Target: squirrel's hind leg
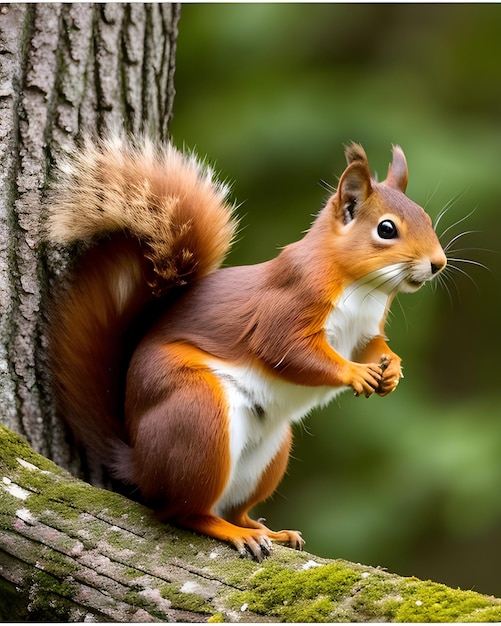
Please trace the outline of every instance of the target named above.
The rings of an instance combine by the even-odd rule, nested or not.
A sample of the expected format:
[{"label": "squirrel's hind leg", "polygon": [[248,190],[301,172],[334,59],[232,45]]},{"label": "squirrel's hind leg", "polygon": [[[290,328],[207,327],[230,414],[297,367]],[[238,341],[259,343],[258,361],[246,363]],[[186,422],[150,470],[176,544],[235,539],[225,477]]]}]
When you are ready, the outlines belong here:
[{"label": "squirrel's hind leg", "polygon": [[233,523],[240,527],[258,529],[264,531],[269,539],[276,542],[283,543],[297,550],[302,550],[305,542],[299,531],[283,530],[275,532],[266,527],[262,522],[266,520],[254,520],[249,516],[249,512],[255,505],[271,496],[285,473],[292,443],[292,433],[290,425],[286,431],[281,447],[275,456],[268,465],[262,475],[258,483],[254,492],[247,502],[231,510],[226,517]]},{"label": "squirrel's hind leg", "polygon": [[[283,543],[299,550],[303,549],[304,541],[299,532],[286,530],[275,532],[266,527],[261,521],[253,520],[247,512],[256,504],[272,494],[284,474],[287,464],[292,438],[290,428],[288,428],[282,446],[264,471],[252,496],[244,503],[233,509],[225,515],[226,519],[213,514],[208,500],[197,499],[196,504],[192,502],[192,513],[187,513],[173,502],[171,507],[156,512],[159,518],[172,522],[180,526],[231,544],[237,549],[241,556],[250,556],[260,562],[265,557],[269,556],[272,550],[272,541]],[[218,456],[221,457],[221,449]],[[216,500],[214,496],[210,500]]]},{"label": "squirrel's hind leg", "polygon": [[[215,375],[205,364],[205,356],[192,347],[181,344],[163,344],[156,353],[157,358],[147,360],[137,358],[129,371],[128,402],[128,425],[131,442],[131,482],[135,483],[161,519],[232,544],[242,555],[249,554],[259,561],[271,552],[271,540],[284,542],[299,548],[303,543],[298,533],[291,531],[273,532],[260,523],[252,521],[247,513],[255,504],[271,495],[285,472],[291,444],[291,429],[286,429],[280,448],[262,473],[252,494],[242,504],[223,514],[226,519],[214,513],[231,477],[230,437],[229,426],[229,404],[223,388]],[[164,376],[155,378],[155,373],[160,369],[159,362]],[[130,474],[122,468],[121,475]],[[156,369],[151,369],[152,360]]]}]

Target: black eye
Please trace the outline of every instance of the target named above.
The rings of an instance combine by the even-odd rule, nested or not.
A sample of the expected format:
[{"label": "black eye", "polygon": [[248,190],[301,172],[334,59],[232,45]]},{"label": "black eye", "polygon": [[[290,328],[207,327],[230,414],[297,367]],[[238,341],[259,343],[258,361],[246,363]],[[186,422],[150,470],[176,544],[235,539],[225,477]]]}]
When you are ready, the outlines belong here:
[{"label": "black eye", "polygon": [[378,236],[382,239],[392,239],[398,237],[398,232],[396,227],[393,221],[389,220],[384,220],[378,224],[377,228],[377,232]]}]

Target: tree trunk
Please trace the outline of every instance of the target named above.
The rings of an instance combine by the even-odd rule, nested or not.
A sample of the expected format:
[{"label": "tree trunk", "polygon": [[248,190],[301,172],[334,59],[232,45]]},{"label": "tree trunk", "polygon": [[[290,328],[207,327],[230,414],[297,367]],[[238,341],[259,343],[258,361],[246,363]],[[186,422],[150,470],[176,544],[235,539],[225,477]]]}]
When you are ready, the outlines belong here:
[{"label": "tree trunk", "polygon": [[247,559],[239,559],[236,551],[220,542],[155,522],[147,509],[120,496],[80,482],[43,457],[37,455],[12,432],[0,426],[0,619],[4,621],[196,621],[383,622],[387,621],[426,622],[501,621],[501,600],[468,591],[453,590],[443,585],[401,577],[373,568],[338,560],[334,561],[276,546],[270,558],[260,564]]},{"label": "tree trunk", "polygon": [[[3,4],[0,9],[0,308],[0,421],[23,436],[38,452],[75,471],[82,465],[78,456],[67,442],[67,432],[55,415],[48,384],[43,318],[44,295],[54,275],[60,274],[67,261],[66,253],[45,249],[42,240],[43,196],[50,179],[52,164],[60,153],[74,149],[75,138],[83,131],[99,133],[114,126],[135,133],[147,131],[161,138],[166,137],[174,96],[173,79],[179,6],[170,4],[74,4]],[[98,483],[99,468],[87,467],[86,476]]]}]

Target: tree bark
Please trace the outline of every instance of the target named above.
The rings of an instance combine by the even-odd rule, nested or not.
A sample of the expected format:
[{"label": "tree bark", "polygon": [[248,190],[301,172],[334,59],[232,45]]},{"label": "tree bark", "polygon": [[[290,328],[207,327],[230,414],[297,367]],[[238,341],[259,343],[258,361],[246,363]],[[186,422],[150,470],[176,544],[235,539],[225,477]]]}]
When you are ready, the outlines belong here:
[{"label": "tree bark", "polygon": [[454,590],[439,584],[400,577],[378,569],[338,560],[332,561],[278,546],[263,564],[239,558],[236,551],[222,543],[156,522],[147,509],[120,496],[83,483],[33,451],[14,433],[0,426],[0,619],[4,621],[180,621],[184,622],[227,621],[235,622],[282,621],[295,622],[374,621],[463,622],[501,621],[501,600],[468,591]]},{"label": "tree bark", "polygon": [[[67,433],[54,411],[47,374],[44,329],[44,296],[54,277],[61,278],[68,256],[65,251],[45,250],[42,234],[44,194],[50,182],[51,167],[60,153],[73,150],[76,137],[84,131],[100,133],[109,128],[122,128],[133,133],[150,132],[161,138],[166,137],[174,96],[173,78],[179,5],[169,4],[141,4],[41,3],[37,4],[5,4],[0,7],[0,335],[0,404],[3,410],[0,421],[25,437],[37,451],[75,472],[81,464],[79,456],[67,442]],[[98,482],[99,469],[88,466],[86,476]]]}]

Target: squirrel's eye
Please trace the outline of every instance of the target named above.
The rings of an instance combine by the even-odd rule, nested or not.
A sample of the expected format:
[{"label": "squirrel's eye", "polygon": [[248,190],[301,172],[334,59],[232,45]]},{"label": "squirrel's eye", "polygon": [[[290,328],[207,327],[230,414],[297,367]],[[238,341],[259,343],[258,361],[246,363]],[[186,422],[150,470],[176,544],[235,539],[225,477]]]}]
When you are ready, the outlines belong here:
[{"label": "squirrel's eye", "polygon": [[377,232],[378,236],[382,239],[390,239],[398,237],[398,232],[396,227],[393,221],[389,220],[384,220],[378,224],[377,228]]}]

